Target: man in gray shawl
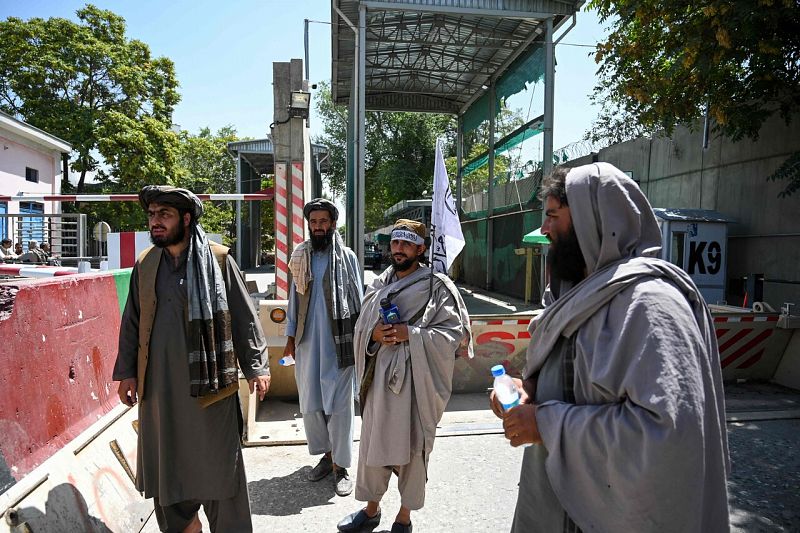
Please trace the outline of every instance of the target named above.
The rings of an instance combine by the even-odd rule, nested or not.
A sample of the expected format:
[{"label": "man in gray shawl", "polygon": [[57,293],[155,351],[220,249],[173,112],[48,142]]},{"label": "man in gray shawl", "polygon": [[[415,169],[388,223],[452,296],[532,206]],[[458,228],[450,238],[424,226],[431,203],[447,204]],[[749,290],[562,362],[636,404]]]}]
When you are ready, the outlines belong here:
[{"label": "man in gray shawl", "polygon": [[546,218],[541,230],[550,240],[550,303],[530,327],[531,339],[522,381],[517,381],[524,403],[503,414],[493,397],[493,408],[503,419],[505,434],[513,446],[535,443],[524,451],[518,499],[512,530],[518,533],[565,531],[713,532],[730,530],[726,486],[729,465],[721,368],[712,318],[695,284],[680,268],[657,258],[661,245],[660,231],[648,201],[634,182],[611,164],[598,163],[570,169],[558,169],[543,183],[542,194]]},{"label": "man in gray shawl", "polygon": [[120,382],[118,391],[121,401],[129,406],[139,403],[136,488],[154,501],[155,514],[161,531],[200,532],[199,507],[203,507],[212,531],[252,532],[249,500],[240,444],[241,418],[238,402],[238,365],[248,380],[251,394],[255,389],[262,400],[270,384],[266,342],[242,275],[226,247],[209,242],[198,221],[203,212],[201,201],[188,190],[165,186],[146,186],[138,197],[147,214],[152,246],[140,254],[131,274],[130,289],[121,323],[118,355],[112,378]]},{"label": "man in gray shawl", "polygon": [[[351,531],[379,525],[381,512],[379,505],[393,472],[398,476],[401,505],[391,529],[392,533],[411,533],[410,513],[424,505],[428,460],[433,447],[436,429],[450,396],[456,351],[462,348],[472,356],[471,335],[467,311],[459,292],[447,276],[436,273],[420,262],[426,249],[424,224],[402,219],[396,222],[391,235],[392,265],[368,288],[355,332],[356,371],[359,378],[362,423],[355,496],[357,500],[368,502],[366,507],[347,516],[338,525],[339,531]],[[397,306],[401,323],[384,324],[381,318],[381,303],[384,299]]]},{"label": "man in gray shawl", "polygon": [[310,455],[325,454],[307,476],[310,481],[319,481],[334,471],[334,489],[339,496],[348,496],[352,491],[353,483],[347,470],[351,466],[354,419],[353,329],[360,310],[363,291],[362,272],[355,254],[344,245],[336,227],[339,211],[331,201],[320,198],[308,202],[303,210],[311,237],[296,247],[289,261],[289,269],[292,275],[288,305],[287,340],[283,357],[292,356],[296,360],[295,372],[303,421]]}]

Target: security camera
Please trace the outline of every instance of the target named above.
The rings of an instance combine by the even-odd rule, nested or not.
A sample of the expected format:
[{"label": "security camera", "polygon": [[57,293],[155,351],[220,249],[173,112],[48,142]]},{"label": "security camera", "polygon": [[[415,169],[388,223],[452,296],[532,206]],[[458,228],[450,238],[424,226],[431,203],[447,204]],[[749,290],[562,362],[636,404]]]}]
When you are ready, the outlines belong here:
[{"label": "security camera", "polygon": [[317,84],[312,84],[311,87],[312,90],[316,90],[317,88]]}]

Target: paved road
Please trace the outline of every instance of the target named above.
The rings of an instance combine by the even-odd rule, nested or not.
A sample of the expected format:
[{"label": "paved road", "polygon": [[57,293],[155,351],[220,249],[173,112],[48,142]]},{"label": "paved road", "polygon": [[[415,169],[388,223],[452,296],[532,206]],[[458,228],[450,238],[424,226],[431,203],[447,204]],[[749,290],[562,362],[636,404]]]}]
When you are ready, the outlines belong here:
[{"label": "paved road", "polygon": [[[492,532],[509,530],[515,504],[521,452],[510,447],[500,434],[439,437],[431,458],[426,507],[412,516],[417,532]],[[729,494],[732,530],[738,532],[780,532],[800,531],[800,418],[785,420],[766,420],[750,422],[733,422],[728,424],[732,471],[729,481]],[[317,483],[307,482],[304,477],[315,461],[307,455],[306,446],[248,447],[244,453],[248,474],[255,530],[291,533],[307,531],[317,533],[336,531],[335,524],[345,515],[360,507],[353,497],[341,498],[334,495],[332,477]],[[774,398],[761,385],[757,388],[732,386],[725,390],[730,411],[770,410],[770,404],[798,408],[800,395],[784,390],[773,390]],[[399,501],[394,480],[384,500],[384,514],[377,533],[389,532]],[[504,312],[478,292],[473,305],[483,306],[490,312]],[[380,271],[365,270],[365,283],[369,284]],[[150,520],[145,528],[146,533],[157,531]],[[517,302],[512,302],[513,312],[525,309]],[[265,279],[259,276],[259,285]]]},{"label": "paved road", "polygon": [[[430,477],[425,508],[413,515],[416,532],[486,532],[509,531],[515,505],[521,450],[511,448],[500,434],[438,438],[430,461]],[[733,471],[729,484],[733,532],[799,531],[800,527],[800,456],[796,439],[800,433],[800,419],[728,424]],[[248,474],[255,531],[323,533],[336,531],[335,524],[344,516],[360,507],[353,497],[340,498],[334,494],[332,477],[317,483],[306,482],[305,477],[313,462],[303,446],[246,448],[244,454]],[[388,532],[400,501],[394,479],[384,501],[384,512],[378,532]]]}]

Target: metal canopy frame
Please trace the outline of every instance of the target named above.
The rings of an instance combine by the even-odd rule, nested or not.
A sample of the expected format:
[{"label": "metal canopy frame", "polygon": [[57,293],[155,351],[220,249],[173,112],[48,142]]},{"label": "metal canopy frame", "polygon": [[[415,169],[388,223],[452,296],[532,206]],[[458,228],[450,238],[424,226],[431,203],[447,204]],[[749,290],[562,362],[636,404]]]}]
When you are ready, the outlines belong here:
[{"label": "metal canopy frame", "polygon": [[347,200],[347,242],[363,265],[363,246],[365,201],[364,186],[365,110],[431,112],[457,114],[459,126],[457,145],[458,172],[457,181],[457,203],[461,203],[464,113],[486,91],[489,95],[489,190],[487,224],[487,267],[486,288],[491,290],[492,238],[493,229],[491,185],[494,173],[495,87],[497,81],[519,56],[540,43],[545,49],[545,96],[543,134],[543,172],[549,173],[552,166],[553,107],[554,85],[554,31],[571,17],[574,26],[574,16],[585,0],[332,0],[332,75],[331,90],[334,103],[349,106],[348,123]]},{"label": "metal canopy frame", "polygon": [[556,27],[566,18],[573,15],[583,2],[551,0],[403,0],[380,1],[332,0],[332,27],[332,94],[335,104],[349,104],[354,88],[354,73],[357,68],[353,32],[362,6],[366,10],[365,25],[364,68],[365,109],[371,110],[435,112],[460,115],[495,80],[504,72],[511,62],[537,39],[544,36],[546,19],[552,18]]}]

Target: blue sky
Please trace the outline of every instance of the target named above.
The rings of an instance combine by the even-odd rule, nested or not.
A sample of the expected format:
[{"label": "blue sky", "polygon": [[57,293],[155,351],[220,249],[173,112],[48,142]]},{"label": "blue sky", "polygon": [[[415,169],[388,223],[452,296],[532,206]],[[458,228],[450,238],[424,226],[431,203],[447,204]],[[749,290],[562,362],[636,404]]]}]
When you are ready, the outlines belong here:
[{"label": "blue sky", "polygon": [[[180,86],[181,100],[172,118],[180,127],[194,133],[206,125],[215,130],[226,125],[233,125],[241,136],[264,137],[272,120],[272,62],[303,57],[303,22],[305,18],[326,22],[330,20],[330,0],[238,0],[231,2],[216,0],[96,0],[94,4],[125,17],[128,37],[146,42],[154,55],[167,56],[174,62]],[[597,114],[587,100],[594,83],[595,64],[589,56],[591,49],[567,44],[594,45],[605,33],[593,13],[580,13],[577,26],[563,39],[556,52],[557,66],[555,109],[554,146],[558,148],[581,138]],[[22,18],[58,16],[75,19],[75,11],[86,3],[73,0],[0,0],[0,19],[14,16]],[[310,75],[312,83],[330,79],[330,24],[312,23],[310,27]],[[529,93],[517,95],[510,103],[513,108],[521,108],[526,117],[531,97]],[[531,118],[541,114],[542,85],[535,86]],[[526,142],[524,161],[537,153],[538,140]],[[312,117],[312,136],[319,130],[320,122]]]}]

